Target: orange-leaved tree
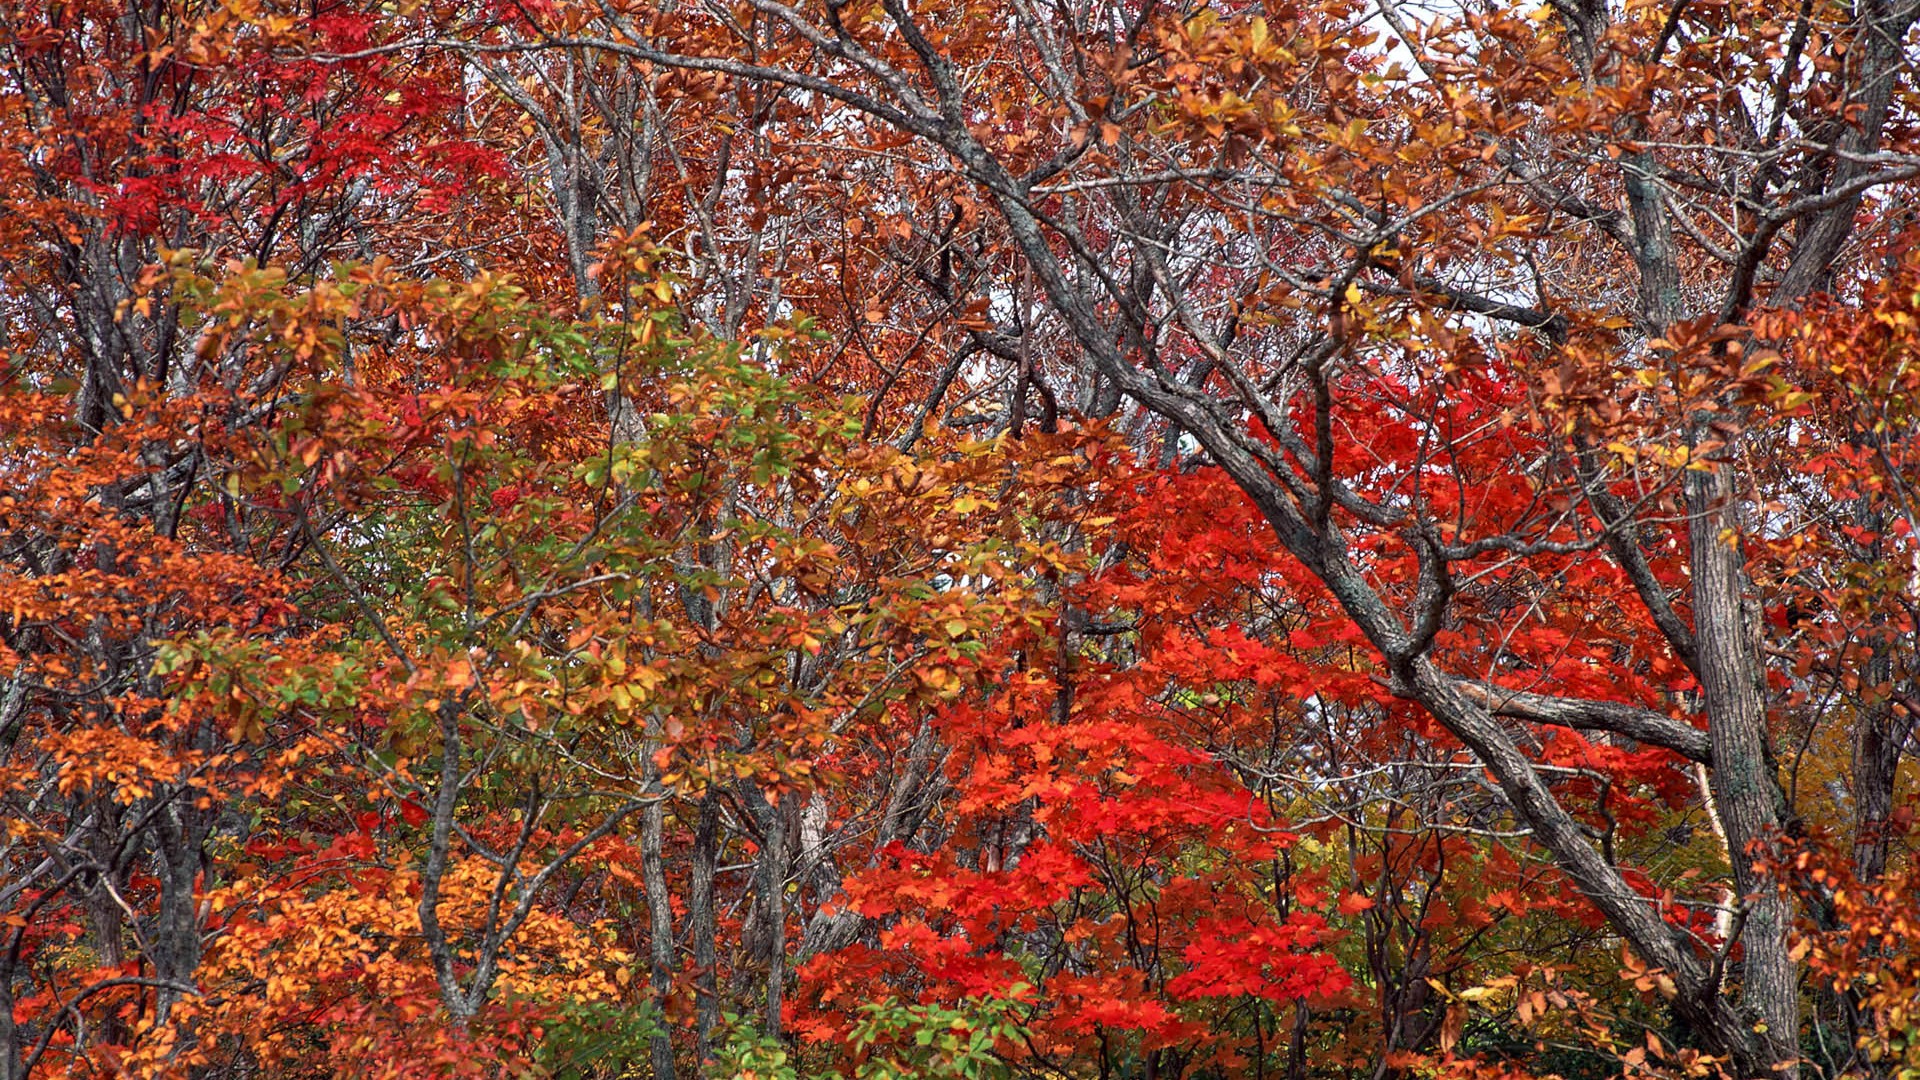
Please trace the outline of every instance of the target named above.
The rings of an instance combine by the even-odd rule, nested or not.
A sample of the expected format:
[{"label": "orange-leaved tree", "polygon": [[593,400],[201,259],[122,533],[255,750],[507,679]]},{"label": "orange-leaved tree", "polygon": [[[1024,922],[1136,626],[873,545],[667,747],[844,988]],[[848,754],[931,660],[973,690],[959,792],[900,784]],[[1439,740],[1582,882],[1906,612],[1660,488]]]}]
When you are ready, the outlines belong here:
[{"label": "orange-leaved tree", "polygon": [[6,11],[0,237],[4,694],[0,694],[0,1013],[7,1071],[135,1072],[1197,1075],[1483,1073],[1891,1074],[1903,1028],[1902,915],[1862,907],[1912,874],[1901,813],[1916,708],[1914,249],[1910,5],[1556,3],[1440,12],[1382,0],[1210,4],[917,2],[242,4],[95,1]]}]

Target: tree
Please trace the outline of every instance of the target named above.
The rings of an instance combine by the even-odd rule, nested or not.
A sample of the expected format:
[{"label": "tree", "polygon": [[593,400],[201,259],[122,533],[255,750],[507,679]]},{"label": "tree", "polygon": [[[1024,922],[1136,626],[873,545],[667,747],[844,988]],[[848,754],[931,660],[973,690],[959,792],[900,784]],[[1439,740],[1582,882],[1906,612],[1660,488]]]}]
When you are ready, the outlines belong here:
[{"label": "tree", "polygon": [[[1768,440],[1791,435],[1795,381],[1774,352],[1799,305],[1818,289],[1845,295],[1904,234],[1893,223],[1857,234],[1856,218],[1916,174],[1902,138],[1907,7],[1807,8],[1790,20],[1729,9],[1564,7],[1411,24],[1399,8],[1334,4],[1247,14],[1098,6],[1027,12],[1013,34],[969,8],[887,2],[856,20],[839,8],[750,3],[750,22],[683,18],[633,5],[552,34],[538,48],[596,48],[641,62],[787,88],[926,146],[1003,218],[1005,245],[1085,361],[1089,385],[1108,384],[1185,432],[1258,504],[1279,543],[1328,589],[1371,646],[1395,692],[1417,703],[1491,771],[1513,813],[1643,958],[1674,980],[1674,1009],[1744,1076],[1791,1068],[1799,1022],[1788,904],[1751,855],[1796,820],[1777,770],[1768,701],[1794,702],[1763,629],[1769,582],[1749,567],[1774,526],[1762,508],[1796,500],[1792,475],[1748,464]],[[1742,966],[1737,995],[1725,995],[1718,944],[1688,942],[1646,904],[1526,747],[1526,722],[1572,726],[1659,746],[1700,762],[1730,856]],[[1631,693],[1593,699],[1516,670],[1502,641],[1465,618],[1472,594],[1504,587],[1549,610],[1580,602],[1560,587],[1572,567],[1632,593],[1640,652],[1615,669]],[[1469,494],[1492,482],[1528,489],[1515,506],[1481,509]],[[1506,455],[1478,466],[1459,451],[1481,432],[1500,432]],[[1886,721],[1860,724],[1863,761],[1889,755]],[[1370,15],[1390,26],[1411,69],[1379,50]],[[1370,423],[1397,424],[1406,444],[1383,454]],[[1910,647],[1911,612],[1888,610],[1898,646]],[[1613,611],[1573,611],[1589,627]]]},{"label": "tree", "polygon": [[251,5],[177,2],[8,11],[0,211],[0,537],[1,1060],[5,1075],[448,1074],[1093,1075],[1892,1075],[1904,1029],[1906,915],[1863,907],[1910,879],[1903,766],[1916,712],[1914,228],[1898,208],[1916,179],[1905,7],[1555,4],[1434,14],[1386,1],[1251,5],[878,3]]}]

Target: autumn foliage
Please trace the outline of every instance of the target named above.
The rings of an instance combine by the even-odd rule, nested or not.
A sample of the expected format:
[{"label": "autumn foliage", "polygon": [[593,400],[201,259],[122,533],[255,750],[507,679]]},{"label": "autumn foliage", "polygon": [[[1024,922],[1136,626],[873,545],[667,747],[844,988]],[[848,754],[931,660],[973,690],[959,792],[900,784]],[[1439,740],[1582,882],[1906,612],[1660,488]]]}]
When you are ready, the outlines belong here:
[{"label": "autumn foliage", "polygon": [[0,0],[0,1080],[41,1077],[1415,1078],[1909,1078],[1920,1066],[1920,897],[1910,756],[1920,695],[1920,142],[1912,4],[1737,0],[1418,7],[1382,0],[1191,4],[937,0],[842,2]]}]

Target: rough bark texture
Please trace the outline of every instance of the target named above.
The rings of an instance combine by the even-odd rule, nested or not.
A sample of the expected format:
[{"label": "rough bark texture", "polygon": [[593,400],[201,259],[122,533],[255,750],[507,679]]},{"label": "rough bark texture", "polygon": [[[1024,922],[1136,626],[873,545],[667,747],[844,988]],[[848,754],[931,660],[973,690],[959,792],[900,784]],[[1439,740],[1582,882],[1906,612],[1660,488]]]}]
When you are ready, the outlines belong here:
[{"label": "rough bark texture", "polygon": [[[643,883],[647,898],[649,920],[650,978],[656,1002],[663,1002],[672,989],[675,965],[674,932],[671,901],[666,874],[662,843],[665,806],[663,800],[650,806],[642,813],[641,832],[641,851]],[[652,1039],[651,1050],[653,1075],[664,1080],[672,1080],[676,1073],[671,1037],[663,1032]]]}]

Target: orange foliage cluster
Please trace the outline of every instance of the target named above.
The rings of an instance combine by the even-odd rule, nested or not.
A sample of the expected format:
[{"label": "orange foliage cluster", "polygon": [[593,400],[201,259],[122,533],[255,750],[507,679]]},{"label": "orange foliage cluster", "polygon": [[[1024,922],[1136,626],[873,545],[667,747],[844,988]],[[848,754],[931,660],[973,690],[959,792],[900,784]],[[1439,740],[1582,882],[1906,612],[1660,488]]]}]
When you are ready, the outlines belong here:
[{"label": "orange foliage cluster", "polygon": [[815,2],[82,0],[0,5],[0,1076],[1082,1077],[1906,1077],[1920,1047],[1908,750],[1920,710],[1920,232],[1900,208],[1920,173],[1906,6],[1590,3],[1428,12],[1393,3]]}]

